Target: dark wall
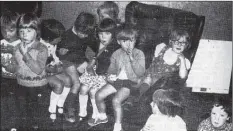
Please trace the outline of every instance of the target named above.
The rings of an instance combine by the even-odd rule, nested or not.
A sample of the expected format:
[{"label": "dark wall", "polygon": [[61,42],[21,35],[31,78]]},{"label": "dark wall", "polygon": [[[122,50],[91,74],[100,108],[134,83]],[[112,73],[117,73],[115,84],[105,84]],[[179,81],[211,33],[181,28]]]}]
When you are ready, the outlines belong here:
[{"label": "dark wall", "polygon": [[[160,5],[172,8],[182,9],[184,10],[191,11],[198,15],[202,15],[206,17],[206,22],[205,24],[203,33],[202,38],[206,39],[225,40],[231,41],[232,39],[232,3],[231,1],[227,2],[221,2],[217,1],[211,2],[212,1],[200,2],[195,2],[183,1],[181,2],[142,2],[144,3],[151,4]],[[60,20],[64,25],[67,28],[71,27],[75,19],[80,12],[83,11],[89,12],[95,14],[97,17],[96,11],[97,7],[103,2],[82,2],[78,1],[74,2],[45,2],[45,1],[41,4],[43,5],[42,18],[54,18]],[[122,21],[124,21],[124,13],[126,5],[130,2],[124,1],[125,2],[120,1],[116,1],[120,9],[120,13],[119,15]]]}]

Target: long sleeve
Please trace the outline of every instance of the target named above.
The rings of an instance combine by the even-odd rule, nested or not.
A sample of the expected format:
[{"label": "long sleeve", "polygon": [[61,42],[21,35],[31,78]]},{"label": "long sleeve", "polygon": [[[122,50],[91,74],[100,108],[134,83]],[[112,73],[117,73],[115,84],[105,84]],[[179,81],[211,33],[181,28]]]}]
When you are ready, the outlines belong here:
[{"label": "long sleeve", "polygon": [[33,59],[29,52],[30,52],[30,51],[25,54],[23,58],[23,59],[28,67],[35,73],[37,74],[41,74],[45,69],[46,63],[48,56],[48,50],[45,46],[41,46],[40,50],[39,51],[36,59]]},{"label": "long sleeve", "polygon": [[131,61],[131,65],[133,69],[133,70],[138,77],[142,76],[145,72],[145,57],[143,52],[139,50],[140,51],[136,53],[134,57],[133,55],[134,59],[135,60]]},{"label": "long sleeve", "polygon": [[117,70],[116,63],[117,65],[115,55],[117,53],[113,53],[113,55],[111,57],[111,61],[110,65],[108,69],[108,74],[117,74]]}]

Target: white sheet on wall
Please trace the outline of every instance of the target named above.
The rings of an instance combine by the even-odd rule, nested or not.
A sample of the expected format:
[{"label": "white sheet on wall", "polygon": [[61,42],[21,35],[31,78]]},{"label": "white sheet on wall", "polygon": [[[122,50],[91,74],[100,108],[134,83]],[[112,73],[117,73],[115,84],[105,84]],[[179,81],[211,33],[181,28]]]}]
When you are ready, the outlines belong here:
[{"label": "white sheet on wall", "polygon": [[215,93],[224,94],[228,94],[229,92],[230,81],[232,68],[232,41],[209,40],[206,39],[201,39],[190,71],[186,82],[186,86],[188,87],[192,87],[192,91],[194,92]]}]

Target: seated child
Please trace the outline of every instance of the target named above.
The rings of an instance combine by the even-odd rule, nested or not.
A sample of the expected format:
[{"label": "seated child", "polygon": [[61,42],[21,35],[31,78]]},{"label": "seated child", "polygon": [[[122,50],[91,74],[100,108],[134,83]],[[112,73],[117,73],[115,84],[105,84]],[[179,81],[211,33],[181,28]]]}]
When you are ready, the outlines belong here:
[{"label": "seated child", "polygon": [[232,124],[231,120],[232,112],[232,104],[231,100],[228,100],[220,99],[214,103],[212,108],[211,111],[210,117],[209,117],[201,122],[198,127],[198,131],[232,131]]},{"label": "seated child", "polygon": [[64,71],[70,76],[72,84],[70,91],[70,92],[67,97],[67,112],[65,113],[65,117],[67,121],[71,122],[75,122],[75,102],[80,86],[79,76],[78,72],[79,70],[79,73],[83,73],[84,69],[87,64],[87,59],[85,55],[85,52],[88,45],[91,49],[92,49],[96,41],[94,34],[95,20],[94,16],[92,14],[83,12],[78,15],[78,16],[75,21],[73,27],[65,32],[60,43],[59,43],[57,47],[59,60],[60,59],[62,61],[63,65]]},{"label": "seated child", "polygon": [[[80,110],[79,111],[79,115],[81,118],[86,116],[87,115],[87,111],[88,93],[89,92],[93,110],[92,119],[96,118],[98,114],[98,110],[96,106],[95,98],[95,94],[100,88],[106,84],[105,78],[106,76],[107,70],[110,64],[110,58],[113,53],[119,46],[115,40],[115,36],[116,24],[112,19],[106,18],[98,25],[97,30],[98,37],[97,50],[95,50],[95,53],[94,57],[89,61],[94,64],[88,70],[89,66],[87,68],[85,72],[81,77],[80,75],[80,81],[82,84],[79,95],[79,106]],[[97,68],[93,70],[93,66],[97,66]],[[93,72],[89,72],[90,69],[94,71]]]},{"label": "seated child", "polygon": [[49,107],[50,117],[53,122],[56,118],[56,110],[58,106],[58,113],[62,114],[63,112],[63,106],[66,98],[70,90],[71,82],[71,80],[69,76],[64,72],[63,71],[61,64],[62,64],[58,57],[56,56],[56,52],[57,44],[61,41],[61,37],[65,31],[65,28],[62,23],[54,19],[48,19],[42,21],[41,32],[41,38],[43,39],[39,40],[48,48],[48,54],[49,58],[53,61],[48,62],[47,65],[47,72],[48,76],[47,79],[49,84],[52,89],[50,97],[50,103]]},{"label": "seated child", "polygon": [[147,69],[145,74],[143,78],[141,79],[142,81],[140,82],[141,86],[139,87],[140,93],[139,97],[137,96],[134,101],[138,101],[143,94],[154,84],[161,78],[167,76],[169,76],[177,72],[179,72],[179,74],[180,78],[184,79],[187,77],[188,71],[190,68],[190,61],[186,58],[184,57],[183,52],[191,47],[190,38],[188,32],[184,30],[173,30],[170,35],[169,40],[169,45],[162,43],[156,46],[156,47],[153,60],[149,68]]},{"label": "seated child", "polygon": [[152,98],[154,100],[151,102],[152,112],[153,114],[149,117],[146,123],[142,129],[139,131],[187,131],[186,126],[186,124],[180,116],[178,116],[179,112],[182,111],[181,102],[181,97],[177,91],[171,89],[167,90],[161,89],[159,89],[155,91]]},{"label": "seated child", "polygon": [[106,107],[104,101],[105,98],[110,95],[114,93],[116,93],[114,97],[112,102],[115,114],[115,118],[114,131],[118,131],[122,130],[122,126],[121,124],[123,116],[122,112],[123,113],[121,105],[123,101],[127,99],[129,97],[130,93],[130,92],[135,89],[131,85],[135,84],[144,73],[145,71],[145,58],[144,53],[140,50],[135,48],[134,49],[137,36],[137,32],[135,29],[129,28],[124,28],[120,29],[116,36],[117,41],[120,46],[121,44],[121,48],[115,51],[111,57],[111,63],[108,69],[108,78],[107,78],[109,83],[107,84],[99,90],[96,94],[96,101],[99,112],[99,116],[97,118],[91,125],[94,126],[103,123],[107,123],[108,119],[106,113]]},{"label": "seated child", "polygon": [[118,17],[119,12],[119,8],[117,4],[115,2],[111,1],[105,1],[103,4],[98,7],[97,12],[97,13],[99,17],[99,19],[100,23],[103,19],[108,18],[109,18],[116,22],[117,25],[120,24],[120,19]]},{"label": "seated child", "polygon": [[[40,27],[41,23],[39,18],[34,14],[30,13],[26,13],[19,18],[18,27],[18,31],[19,37],[21,41],[15,48],[13,57],[17,63],[11,66],[7,66],[7,69],[14,71],[16,73],[16,77],[18,84],[18,86],[16,90],[17,102],[20,111],[22,112],[20,118],[26,118],[26,122],[21,120],[20,119],[21,124],[19,126],[27,125],[26,128],[38,128],[39,124],[37,119],[41,117],[39,113],[43,108],[40,107],[38,103],[39,96],[43,96],[43,92],[47,87],[46,70],[45,72],[47,57],[48,59],[48,51],[47,47],[43,45],[40,41]],[[26,101],[26,105],[21,103]]]},{"label": "seated child", "polygon": [[[13,51],[15,47],[16,46],[21,42],[19,38],[17,36],[17,21],[19,17],[19,15],[15,13],[11,12],[4,12],[1,16],[0,20],[1,28],[1,32],[3,39],[1,39],[1,69],[2,67],[1,74],[1,99],[3,100],[4,98],[8,99],[8,97],[4,97],[15,93],[15,89],[17,86],[16,76],[15,76],[14,72],[10,71],[7,71],[5,67],[12,64],[13,61],[11,60],[13,55]],[[11,129],[16,128],[16,114],[14,114],[16,109],[15,105],[12,105],[8,103],[6,103],[6,105],[1,107],[1,111],[5,113],[1,115],[3,116],[4,115],[8,116],[9,120],[3,120],[6,121],[8,126],[9,124]],[[11,121],[11,125],[7,122],[7,121]],[[8,108],[3,108],[6,107]],[[12,109],[12,113],[11,111]]]}]

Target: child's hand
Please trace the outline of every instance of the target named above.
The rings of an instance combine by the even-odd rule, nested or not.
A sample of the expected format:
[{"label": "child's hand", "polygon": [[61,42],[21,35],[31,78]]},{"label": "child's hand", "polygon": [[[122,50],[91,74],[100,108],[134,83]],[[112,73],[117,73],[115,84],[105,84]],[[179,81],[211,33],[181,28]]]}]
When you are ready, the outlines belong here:
[{"label": "child's hand", "polygon": [[115,75],[111,74],[107,76],[107,81],[112,82],[113,82],[117,80],[117,76]]},{"label": "child's hand", "polygon": [[178,57],[181,61],[184,60],[185,60],[185,58],[183,54],[179,54]]},{"label": "child's hand", "polygon": [[132,62],[134,60],[133,56],[132,49],[128,49],[127,52],[126,52]]},{"label": "child's hand", "polygon": [[59,53],[60,55],[64,55],[67,54],[67,53],[69,50],[65,48],[60,48]]}]

